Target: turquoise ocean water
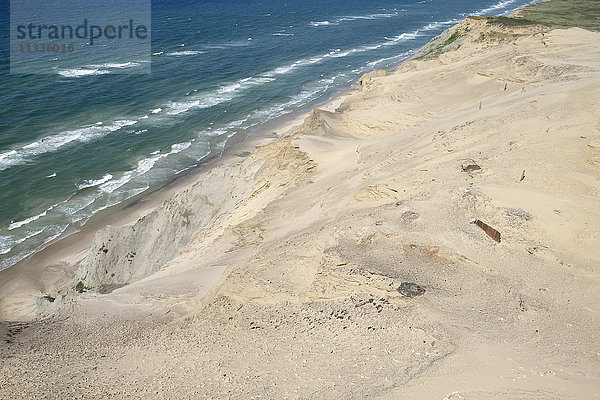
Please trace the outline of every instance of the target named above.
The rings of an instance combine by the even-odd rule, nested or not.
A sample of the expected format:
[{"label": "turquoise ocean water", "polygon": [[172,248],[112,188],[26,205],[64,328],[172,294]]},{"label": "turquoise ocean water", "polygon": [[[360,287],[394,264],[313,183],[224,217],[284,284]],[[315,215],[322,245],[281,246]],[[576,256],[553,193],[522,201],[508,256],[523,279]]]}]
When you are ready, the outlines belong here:
[{"label": "turquoise ocean water", "polygon": [[[319,1],[315,0],[259,1],[163,1],[152,2],[151,74],[130,74],[148,66],[148,60],[131,51],[112,61],[83,59],[68,63],[48,61],[48,75],[9,75],[8,29],[2,31],[0,83],[0,261],[0,269],[5,268],[60,237],[76,231],[97,212],[125,201],[163,184],[221,152],[230,137],[261,129],[261,125],[322,102],[347,87],[367,71],[396,66],[436,35],[468,15],[505,15],[532,0],[423,0]],[[3,25],[8,26],[8,5],[3,2],[0,11]]]}]

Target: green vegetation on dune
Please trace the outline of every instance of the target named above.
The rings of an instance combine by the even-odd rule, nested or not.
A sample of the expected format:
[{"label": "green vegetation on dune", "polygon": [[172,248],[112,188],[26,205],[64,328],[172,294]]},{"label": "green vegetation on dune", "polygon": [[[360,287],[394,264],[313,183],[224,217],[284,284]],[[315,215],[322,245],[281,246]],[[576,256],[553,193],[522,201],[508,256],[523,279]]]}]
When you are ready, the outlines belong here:
[{"label": "green vegetation on dune", "polygon": [[600,0],[551,0],[527,6],[519,10],[515,18],[510,19],[527,21],[558,28],[579,27],[594,31],[600,31]]},{"label": "green vegetation on dune", "polygon": [[425,46],[415,55],[414,59],[420,60],[433,58],[446,51],[450,46],[454,44],[455,48],[460,47],[460,44],[454,43],[466,36],[469,30],[468,29],[464,30],[458,29],[444,40],[442,37],[442,35],[432,40],[429,44]]},{"label": "green vegetation on dune", "polygon": [[458,30],[452,34],[442,45],[442,47],[444,47],[452,43],[462,36],[462,33]]},{"label": "green vegetation on dune", "polygon": [[513,17],[495,16],[470,16],[471,19],[487,20],[489,24],[495,24],[507,27],[515,27],[531,25],[543,25],[553,28],[560,28],[579,27],[594,31],[600,31],[600,0],[550,0],[526,6],[518,11]]},{"label": "green vegetation on dune", "polygon": [[507,27],[517,27],[537,24],[538,22],[523,18],[517,18],[501,16],[469,16],[468,19],[479,20],[487,20],[488,24],[492,24],[501,25]]},{"label": "green vegetation on dune", "polygon": [[[527,33],[520,33],[518,28],[532,26],[541,26],[549,28],[561,28],[578,27],[594,31],[600,31],[600,0],[549,0],[526,6],[518,11],[510,17],[500,16],[469,16],[467,20],[486,21],[487,28],[474,40],[479,41],[490,40],[496,42],[511,41]],[[413,59],[420,60],[434,58],[447,51],[460,47],[464,39],[470,31],[468,23],[458,28],[451,34],[447,31],[435,38],[418,52]]]}]

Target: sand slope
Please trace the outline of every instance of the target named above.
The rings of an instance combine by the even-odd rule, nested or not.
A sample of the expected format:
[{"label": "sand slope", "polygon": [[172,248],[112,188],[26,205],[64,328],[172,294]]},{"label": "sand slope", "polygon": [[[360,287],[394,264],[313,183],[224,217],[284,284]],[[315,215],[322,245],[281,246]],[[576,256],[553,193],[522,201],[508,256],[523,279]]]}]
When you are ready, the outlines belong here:
[{"label": "sand slope", "polygon": [[[504,399],[580,399],[600,396],[600,296],[597,289],[600,282],[600,34],[578,29],[548,31],[537,27],[504,28],[469,18],[431,44],[429,54],[458,30],[461,39],[432,57],[407,62],[391,73],[371,73],[339,105],[310,113],[303,122],[279,132],[282,137],[242,159],[234,159],[199,177],[195,184],[132,225],[103,229],[77,265],[63,264],[74,273],[71,281],[109,290],[128,283],[108,294],[56,292],[57,301],[20,314],[25,316],[51,308],[55,312],[35,322],[4,324],[6,343],[0,349],[0,396],[107,398],[259,398]],[[498,244],[469,220],[478,218],[502,233]],[[422,296],[406,297],[397,290],[404,281],[425,287]],[[18,316],[21,307],[4,298],[4,313]]]}]

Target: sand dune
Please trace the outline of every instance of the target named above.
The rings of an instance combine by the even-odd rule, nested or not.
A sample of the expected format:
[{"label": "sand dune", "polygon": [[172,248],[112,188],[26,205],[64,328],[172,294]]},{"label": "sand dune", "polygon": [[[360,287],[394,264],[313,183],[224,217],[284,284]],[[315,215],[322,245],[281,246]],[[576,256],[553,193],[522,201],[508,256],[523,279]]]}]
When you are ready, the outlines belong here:
[{"label": "sand dune", "polygon": [[[537,26],[510,27],[471,17],[452,28],[395,71],[370,73],[343,97],[276,131],[280,137],[242,157],[233,157],[199,176],[179,193],[131,224],[110,226],[97,233],[89,249],[56,265],[71,274],[67,288],[80,282],[93,289],[81,294],[59,287],[22,286],[25,297],[5,286],[0,309],[5,320],[30,320],[3,324],[7,343],[1,349],[0,390],[3,396],[123,398],[254,398],[527,399],[590,398],[600,395],[600,297],[598,293],[600,256],[600,79],[600,34],[576,28],[551,30]],[[488,237],[471,219],[483,221],[502,233],[500,244]],[[399,290],[403,282],[419,285],[426,291],[414,298]]]}]

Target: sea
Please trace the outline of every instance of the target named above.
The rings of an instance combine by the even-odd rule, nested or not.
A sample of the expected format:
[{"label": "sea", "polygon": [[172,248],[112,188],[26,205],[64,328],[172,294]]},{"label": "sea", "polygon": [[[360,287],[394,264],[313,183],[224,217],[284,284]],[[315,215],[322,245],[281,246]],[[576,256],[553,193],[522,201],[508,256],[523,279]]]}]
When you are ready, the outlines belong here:
[{"label": "sea", "polygon": [[[0,243],[0,271],[57,240],[76,231],[100,211],[125,204],[220,156],[232,139],[260,133],[261,127],[323,103],[350,86],[363,74],[372,70],[392,68],[414,55],[421,46],[468,15],[505,15],[533,1],[527,0],[244,0],[156,0],[151,3],[151,47],[146,57],[130,52],[115,60],[74,59],[67,63],[51,59],[45,62],[46,74],[10,74],[9,29],[0,30]],[[1,26],[9,26],[9,4],[3,0],[0,10]]]}]

